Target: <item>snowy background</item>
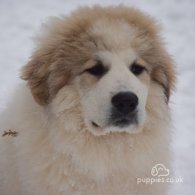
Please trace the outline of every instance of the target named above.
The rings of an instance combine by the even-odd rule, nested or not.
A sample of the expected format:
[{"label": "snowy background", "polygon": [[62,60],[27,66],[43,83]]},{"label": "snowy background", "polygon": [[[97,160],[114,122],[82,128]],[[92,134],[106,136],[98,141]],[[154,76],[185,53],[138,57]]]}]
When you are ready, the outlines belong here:
[{"label": "snowy background", "polygon": [[32,37],[39,31],[41,23],[45,22],[48,16],[58,16],[62,14],[67,14],[79,5],[91,5],[97,3],[105,5],[122,3],[136,7],[148,13],[156,18],[161,23],[163,28],[162,35],[167,43],[167,47],[174,59],[177,65],[178,79],[177,90],[171,100],[171,105],[173,113],[174,124],[173,147],[173,154],[175,174],[184,178],[184,183],[173,184],[170,195],[195,195],[195,0],[132,0],[125,1],[107,0],[79,0],[0,0],[0,110],[5,108],[7,97],[19,81],[19,71],[22,65],[26,63],[32,51],[33,47]]}]

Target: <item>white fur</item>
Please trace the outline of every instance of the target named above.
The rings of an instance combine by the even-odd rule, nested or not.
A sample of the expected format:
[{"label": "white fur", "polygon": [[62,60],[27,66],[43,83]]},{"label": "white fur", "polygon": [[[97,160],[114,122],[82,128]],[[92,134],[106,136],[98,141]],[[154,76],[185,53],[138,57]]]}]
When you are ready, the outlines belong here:
[{"label": "white fur", "polygon": [[[144,194],[153,195],[160,194],[164,194],[165,184],[155,184],[151,186],[136,185],[136,177],[146,177],[150,172],[153,165],[159,162],[167,165],[167,161],[169,137],[168,128],[165,124],[162,118],[167,117],[162,114],[166,111],[166,106],[160,105],[155,98],[151,99],[153,106],[161,106],[158,113],[154,110],[152,115],[147,114],[146,125],[147,127],[142,134],[133,135],[127,134],[111,134],[105,137],[93,136],[86,131],[86,127],[82,120],[79,105],[77,92],[74,86],[69,86],[62,88],[52,103],[46,110],[38,106],[31,97],[29,90],[23,86],[18,89],[13,102],[9,104],[10,109],[3,113],[1,117],[1,130],[13,129],[19,132],[18,136],[14,138],[10,137],[0,137],[0,187],[1,195],[14,195],[18,194],[22,195],[26,194],[33,195],[64,195],[69,194],[96,195],[100,194],[105,195],[116,195],[120,193],[126,195],[133,194]],[[155,96],[161,94],[163,99],[163,93],[154,85],[151,92]]]},{"label": "white fur", "polygon": [[[28,88],[22,84],[17,90],[8,106],[8,109],[1,114],[0,121],[1,133],[6,130],[11,129],[18,132],[18,137],[0,136],[0,195],[7,195],[107,195],[164,195],[166,192],[166,184],[162,183],[153,185],[137,184],[136,179],[150,176],[151,169],[156,163],[161,163],[169,168],[169,111],[164,99],[163,89],[152,81],[149,88],[132,74],[128,69],[129,65],[136,59],[136,52],[126,49],[130,43],[127,39],[128,32],[134,32],[124,24],[120,22],[116,29],[112,24],[104,33],[104,37],[106,44],[114,50],[107,52],[103,46],[97,56],[110,66],[109,72],[99,81],[95,87],[85,91],[78,89],[79,78],[71,84],[64,86],[57,94],[50,104],[43,108],[35,103]],[[106,127],[106,118],[109,113],[111,95],[126,89],[136,93],[139,98],[139,123],[143,128],[140,134],[133,134],[125,132],[136,132],[140,129],[132,126],[122,132],[118,129]],[[94,136],[88,121],[93,119],[105,129],[106,135],[100,136]],[[98,23],[94,29],[101,34],[102,30],[98,31]],[[114,36],[114,31],[117,36]]]},{"label": "white fur", "polygon": [[[81,102],[83,110],[84,118],[89,130],[95,135],[104,135],[111,132],[121,132],[136,133],[140,132],[143,126],[145,118],[145,107],[148,91],[148,86],[140,81],[130,70],[131,65],[138,57],[135,51],[131,49],[130,44],[134,36],[134,32],[135,28],[131,28],[124,20],[113,21],[102,19],[96,22],[89,31],[94,34],[102,40],[96,42],[99,51],[96,54],[96,58],[109,68],[109,72],[98,81],[97,85],[89,89],[83,89],[78,83],[78,91],[80,91],[81,98]],[[139,104],[137,108],[138,114],[138,125],[133,124],[125,128],[119,128],[108,124],[109,119],[111,112],[111,99],[115,94],[125,91],[132,92],[137,95],[139,100]],[[92,121],[98,124],[99,128],[94,128]],[[79,78],[78,81],[79,84]]]},{"label": "white fur", "polygon": [[[96,135],[104,135],[111,132],[116,132],[118,131],[123,132],[127,132],[131,133],[140,132],[145,120],[145,107],[148,91],[148,86],[140,81],[130,70],[131,64],[136,60],[136,56],[132,50],[128,50],[112,53],[107,51],[98,52],[97,56],[109,69],[108,73],[100,79],[96,85],[89,89],[82,89],[78,84],[78,90],[80,91],[82,108],[84,109],[85,121],[88,126],[89,130]],[[112,106],[111,103],[111,98],[119,92],[132,92],[138,96],[139,102],[137,109],[138,113],[138,126],[134,124],[124,128],[119,128],[108,124],[109,118],[111,114],[111,110]],[[91,121],[95,122],[101,128],[95,128],[91,125]]]}]

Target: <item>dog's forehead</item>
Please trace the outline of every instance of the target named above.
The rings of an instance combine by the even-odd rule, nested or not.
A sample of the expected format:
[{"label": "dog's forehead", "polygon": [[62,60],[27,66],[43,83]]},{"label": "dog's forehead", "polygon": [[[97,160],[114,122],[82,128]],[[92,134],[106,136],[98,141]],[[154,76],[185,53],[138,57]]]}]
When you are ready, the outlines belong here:
[{"label": "dog's forehead", "polygon": [[135,35],[135,29],[126,22],[125,20],[121,19],[116,20],[106,19],[100,19],[93,24],[89,31],[95,39],[96,44],[98,47],[100,49],[112,51],[119,51],[127,49],[131,47],[131,42]]}]

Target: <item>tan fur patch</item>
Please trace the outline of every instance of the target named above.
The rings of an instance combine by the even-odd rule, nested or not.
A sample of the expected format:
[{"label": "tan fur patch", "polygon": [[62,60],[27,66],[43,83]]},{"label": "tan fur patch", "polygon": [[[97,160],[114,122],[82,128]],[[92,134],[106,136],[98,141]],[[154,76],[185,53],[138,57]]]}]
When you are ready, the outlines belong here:
[{"label": "tan fur patch", "polygon": [[56,94],[61,88],[77,75],[79,74],[82,68],[81,67],[90,59],[94,59],[94,54],[97,49],[97,35],[88,30],[98,21],[107,19],[106,20],[117,25],[118,21],[124,21],[133,29],[134,37],[131,43],[132,48],[138,53],[140,58],[141,58],[153,67],[161,67],[159,68],[155,68],[152,74],[153,80],[162,85],[165,89],[165,93],[168,99],[171,90],[174,84],[174,67],[170,58],[162,46],[162,44],[158,35],[158,28],[154,23],[153,19],[134,9],[122,6],[112,7],[112,6],[104,8],[95,5],[92,9],[87,7],[82,8],[74,12],[68,17],[61,18],[52,20],[49,26],[46,26],[46,32],[38,39],[39,44],[30,61],[24,68],[22,74],[22,79],[27,80],[32,92],[33,96],[39,104],[44,105],[48,103]]}]

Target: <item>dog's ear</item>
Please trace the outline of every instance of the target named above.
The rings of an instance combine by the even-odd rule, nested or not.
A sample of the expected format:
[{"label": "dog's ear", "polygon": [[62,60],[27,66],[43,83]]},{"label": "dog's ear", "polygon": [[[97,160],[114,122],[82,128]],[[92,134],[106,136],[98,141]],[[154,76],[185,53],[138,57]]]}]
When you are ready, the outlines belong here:
[{"label": "dog's ear", "polygon": [[167,102],[168,104],[171,93],[175,86],[175,80],[176,80],[174,64],[173,64],[171,59],[170,59],[166,61],[161,63],[161,64],[155,67],[152,72],[152,79],[157,83],[163,88],[166,99],[166,104]]},{"label": "dog's ear", "polygon": [[48,67],[50,63],[50,57],[49,53],[41,53],[36,52],[38,53],[34,53],[29,62],[23,67],[22,72],[21,78],[24,80],[27,80],[33,96],[36,102],[41,105],[45,105],[48,103],[49,99],[49,88],[47,81],[48,81],[49,73],[49,69]]}]

